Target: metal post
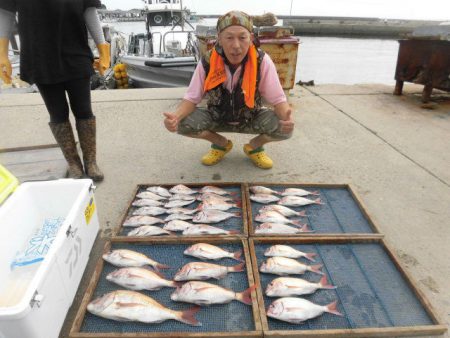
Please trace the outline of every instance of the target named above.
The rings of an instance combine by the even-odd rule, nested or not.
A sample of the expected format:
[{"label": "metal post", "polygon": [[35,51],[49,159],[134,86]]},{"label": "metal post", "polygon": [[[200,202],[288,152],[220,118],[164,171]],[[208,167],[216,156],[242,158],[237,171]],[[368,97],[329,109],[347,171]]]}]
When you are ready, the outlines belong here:
[{"label": "metal post", "polygon": [[292,10],[293,0],[291,0],[290,12],[290,16],[292,16]]}]

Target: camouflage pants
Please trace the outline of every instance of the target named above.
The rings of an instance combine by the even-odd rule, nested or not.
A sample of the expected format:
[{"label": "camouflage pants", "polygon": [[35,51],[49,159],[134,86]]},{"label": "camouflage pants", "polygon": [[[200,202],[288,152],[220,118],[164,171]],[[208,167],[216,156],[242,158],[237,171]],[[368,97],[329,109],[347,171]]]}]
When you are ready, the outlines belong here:
[{"label": "camouflage pants", "polygon": [[232,123],[224,121],[223,116],[220,112],[203,108],[197,108],[195,111],[181,121],[178,126],[178,133],[182,135],[197,135],[203,131],[224,132],[251,134],[264,134],[273,139],[280,140],[284,140],[290,138],[293,133],[285,134],[280,131],[279,120],[274,111],[266,108],[256,111],[252,113],[252,118],[244,122],[236,123]]}]

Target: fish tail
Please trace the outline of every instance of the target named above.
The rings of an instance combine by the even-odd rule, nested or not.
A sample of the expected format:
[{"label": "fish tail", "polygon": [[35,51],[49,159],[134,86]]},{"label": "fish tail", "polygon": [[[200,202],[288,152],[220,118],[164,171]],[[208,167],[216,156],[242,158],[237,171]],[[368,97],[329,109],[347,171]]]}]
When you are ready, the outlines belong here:
[{"label": "fish tail", "polygon": [[244,264],[244,262],[240,264],[234,266],[228,267],[228,272],[239,272],[244,271],[245,262]]},{"label": "fish tail", "polygon": [[230,235],[240,234],[240,231],[238,230],[229,230],[228,233]]},{"label": "fish tail", "polygon": [[321,271],[319,270],[321,269],[323,265],[321,264],[316,264],[318,265],[313,265],[309,266],[309,270],[312,272],[314,272],[322,275],[325,274]]},{"label": "fish tail", "polygon": [[318,198],[314,200],[315,205],[316,204],[323,205],[323,204],[320,198]]},{"label": "fish tail", "polygon": [[173,288],[182,288],[180,287],[184,284],[182,282],[172,281],[169,286]]},{"label": "fish tail", "polygon": [[235,196],[239,195],[240,192],[228,192],[229,195]]},{"label": "fish tail", "polygon": [[297,216],[307,217],[306,216],[306,212],[307,211],[303,210],[299,212],[298,211]]},{"label": "fish tail", "polygon": [[314,232],[314,230],[310,229],[308,225],[306,224],[305,224],[301,227],[300,231],[301,229],[301,232]]},{"label": "fish tail", "polygon": [[235,202],[235,206],[238,208],[242,208],[242,201],[240,200]]},{"label": "fish tail", "polygon": [[200,306],[196,306],[185,311],[181,311],[178,317],[178,321],[194,326],[201,326],[202,324],[195,318],[195,314],[200,310]]},{"label": "fish tail", "polygon": [[252,285],[247,289],[242,292],[238,293],[236,293],[236,300],[237,300],[247,305],[252,305],[252,301],[251,294],[256,288],[256,285]]},{"label": "fish tail", "polygon": [[326,289],[336,289],[336,286],[334,286],[330,284],[328,284],[328,281],[326,275],[325,275],[320,279],[319,283],[321,287],[321,288]]},{"label": "fish tail", "polygon": [[314,195],[319,196],[320,194],[318,190],[310,192],[310,195]]},{"label": "fish tail", "polygon": [[295,220],[291,221],[291,223],[300,227],[301,228],[303,228],[304,225],[298,220]]},{"label": "fish tail", "polygon": [[309,260],[313,262],[315,261],[314,257],[316,256],[316,253],[306,253],[304,257]]},{"label": "fish tail", "polygon": [[242,213],[240,212],[236,212],[232,213],[233,215],[233,217],[241,217]]},{"label": "fish tail", "polygon": [[238,250],[240,251],[237,251],[233,253],[233,257],[232,258],[236,259],[234,260],[242,261],[241,257],[243,252],[241,251],[243,250]]},{"label": "fish tail", "polygon": [[335,301],[325,306],[326,308],[326,312],[334,314],[339,316],[343,316],[343,314],[338,311],[337,308],[337,301]]}]

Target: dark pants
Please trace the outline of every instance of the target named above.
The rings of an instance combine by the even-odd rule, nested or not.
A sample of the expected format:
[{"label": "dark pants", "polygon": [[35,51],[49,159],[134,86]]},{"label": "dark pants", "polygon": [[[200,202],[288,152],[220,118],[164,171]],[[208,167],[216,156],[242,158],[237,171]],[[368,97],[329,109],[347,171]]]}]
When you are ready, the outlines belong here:
[{"label": "dark pants", "polygon": [[50,121],[54,123],[59,123],[67,121],[69,118],[69,107],[66,96],[66,91],[68,95],[71,109],[76,119],[88,119],[94,117],[91,105],[90,78],[83,78],[55,84],[36,84],[44,101],[50,116]]}]

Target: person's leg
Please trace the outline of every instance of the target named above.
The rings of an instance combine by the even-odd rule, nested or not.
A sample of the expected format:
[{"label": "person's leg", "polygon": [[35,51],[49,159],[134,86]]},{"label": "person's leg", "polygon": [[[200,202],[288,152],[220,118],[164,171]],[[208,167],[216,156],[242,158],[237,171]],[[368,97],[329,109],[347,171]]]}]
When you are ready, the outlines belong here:
[{"label": "person's leg", "polygon": [[181,121],[178,127],[178,133],[184,136],[205,140],[211,142],[211,148],[208,153],[202,157],[201,162],[205,165],[214,165],[221,161],[226,154],[231,150],[233,145],[231,141],[213,130],[218,127],[217,118],[214,112],[211,112],[206,109],[198,108],[187,117]]},{"label": "person's leg", "polygon": [[44,101],[47,109],[50,115],[50,119],[49,126],[68,164],[68,178],[82,178],[84,174],[82,163],[77,151],[73,131],[69,119],[69,110],[65,94],[64,84],[60,83],[61,84],[36,84]]},{"label": "person's leg", "polygon": [[264,109],[259,111],[252,121],[251,128],[252,132],[259,134],[259,135],[250,140],[248,144],[244,145],[244,151],[255,165],[263,169],[271,169],[274,163],[266,153],[263,147],[266,143],[284,140],[290,138],[292,134],[285,134],[281,132],[280,127],[279,120],[273,110],[268,109]]},{"label": "person's leg", "polygon": [[66,82],[66,90],[68,94],[72,111],[76,119],[76,127],[83,155],[83,160],[86,173],[89,177],[95,181],[100,181],[104,179],[104,176],[97,164],[96,157],[96,119],[92,112],[91,104],[90,81],[89,77]]}]

